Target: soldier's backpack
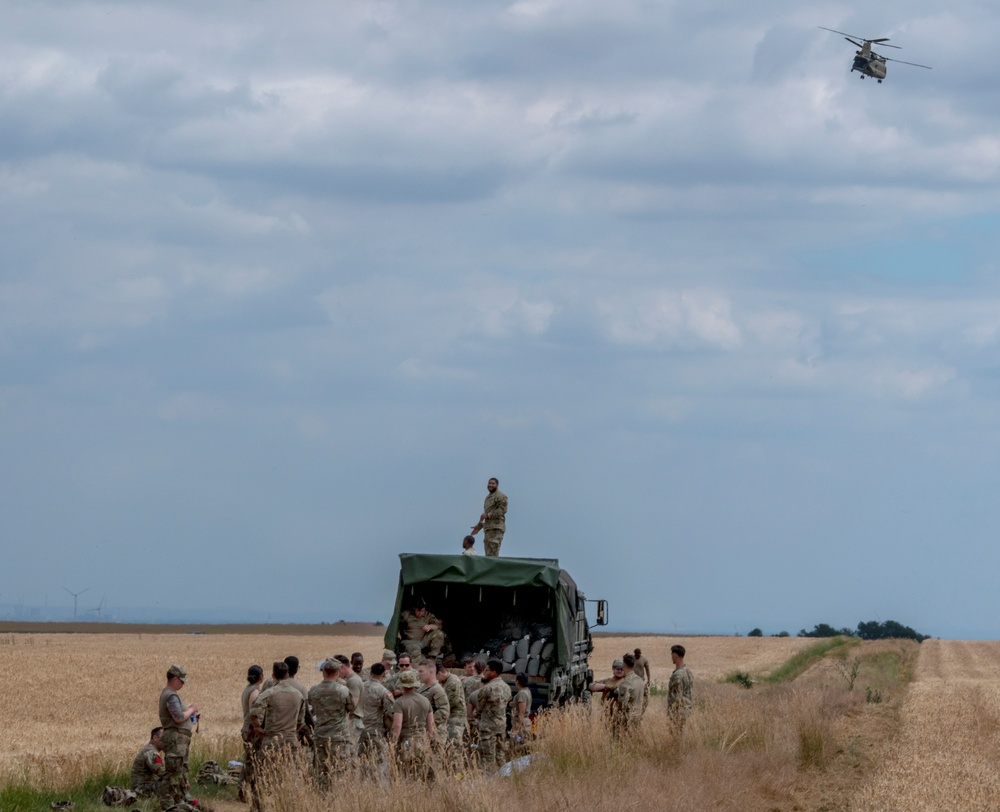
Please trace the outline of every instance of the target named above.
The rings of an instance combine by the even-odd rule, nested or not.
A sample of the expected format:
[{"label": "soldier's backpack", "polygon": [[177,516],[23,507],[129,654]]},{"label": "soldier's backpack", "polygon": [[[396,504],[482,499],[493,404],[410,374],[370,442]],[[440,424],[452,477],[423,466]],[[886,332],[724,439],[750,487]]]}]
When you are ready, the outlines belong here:
[{"label": "soldier's backpack", "polygon": [[117,786],[105,786],[102,796],[102,804],[109,806],[122,806],[131,804],[137,801],[137,794],[132,790]]}]

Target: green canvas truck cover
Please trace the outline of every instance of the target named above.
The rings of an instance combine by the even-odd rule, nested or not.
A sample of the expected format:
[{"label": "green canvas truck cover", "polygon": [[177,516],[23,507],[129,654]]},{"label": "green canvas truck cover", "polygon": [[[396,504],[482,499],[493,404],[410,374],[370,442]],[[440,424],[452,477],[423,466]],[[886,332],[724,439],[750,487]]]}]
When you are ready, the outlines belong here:
[{"label": "green canvas truck cover", "polygon": [[[556,632],[556,663],[561,666],[568,664],[572,657],[572,640],[570,631],[577,605],[577,586],[571,576],[560,568],[557,560],[455,555],[401,554],[400,581],[393,615],[387,627],[384,639],[386,648],[395,649],[401,610],[405,607],[407,596],[418,594],[420,584],[459,584],[470,586],[541,589],[546,591],[554,605],[553,620]],[[447,617],[444,624],[447,631]]]}]

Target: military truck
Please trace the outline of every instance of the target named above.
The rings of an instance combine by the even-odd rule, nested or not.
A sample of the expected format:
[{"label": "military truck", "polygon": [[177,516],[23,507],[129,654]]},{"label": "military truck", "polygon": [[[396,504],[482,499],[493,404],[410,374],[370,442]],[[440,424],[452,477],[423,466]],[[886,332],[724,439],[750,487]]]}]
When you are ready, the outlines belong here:
[{"label": "military truck", "polygon": [[[586,687],[594,678],[587,661],[593,647],[586,611],[587,600],[570,575],[553,559],[417,554],[400,554],[401,569],[395,606],[385,634],[385,647],[399,651],[400,612],[422,602],[441,621],[447,637],[444,664],[457,667],[466,654],[482,658],[497,657],[505,663],[504,679],[511,682],[518,671],[528,674],[534,709],[589,699]],[[609,618],[607,601],[596,600],[596,625],[605,625]]]}]

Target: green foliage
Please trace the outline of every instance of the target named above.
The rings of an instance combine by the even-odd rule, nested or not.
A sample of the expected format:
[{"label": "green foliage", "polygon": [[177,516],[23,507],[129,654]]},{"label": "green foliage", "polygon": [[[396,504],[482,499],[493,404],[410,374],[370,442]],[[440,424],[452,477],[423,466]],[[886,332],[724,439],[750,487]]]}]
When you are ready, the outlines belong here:
[{"label": "green foliage", "polygon": [[790,636],[789,632],[787,631],[783,630],[775,635],[773,636],[781,638],[786,638]]},{"label": "green foliage", "polygon": [[850,664],[847,663],[846,656],[839,659],[837,666],[838,671],[844,678],[847,683],[848,691],[853,691],[854,686],[861,668],[861,658],[856,656]]},{"label": "green foliage", "polygon": [[764,681],[768,683],[777,683],[791,681],[801,674],[814,663],[830,652],[847,645],[856,644],[856,638],[851,638],[840,636],[822,640],[798,652],[767,676]]},{"label": "green foliage", "polygon": [[747,637],[762,637],[764,632],[759,628],[754,628],[748,633]]},{"label": "green foliage", "polygon": [[373,625],[376,627],[384,627],[385,625],[382,621],[378,620],[376,620]]},{"label": "green foliage", "polygon": [[825,623],[821,623],[816,625],[812,631],[800,630],[797,637],[820,638],[829,638],[841,636],[850,637],[855,636],[854,632],[849,628],[836,629]]},{"label": "green foliage", "polygon": [[912,639],[921,642],[930,636],[918,633],[910,627],[904,625],[893,620],[883,622],[873,621],[859,622],[857,629],[857,636],[864,640],[899,639]]},{"label": "green foliage", "polygon": [[877,704],[882,702],[882,694],[881,690],[872,688],[872,687],[866,687],[866,702],[868,703]]},{"label": "green foliage", "polygon": [[726,683],[736,684],[748,689],[752,688],[755,682],[755,681],[749,673],[741,671],[734,671],[724,677],[722,681]]}]

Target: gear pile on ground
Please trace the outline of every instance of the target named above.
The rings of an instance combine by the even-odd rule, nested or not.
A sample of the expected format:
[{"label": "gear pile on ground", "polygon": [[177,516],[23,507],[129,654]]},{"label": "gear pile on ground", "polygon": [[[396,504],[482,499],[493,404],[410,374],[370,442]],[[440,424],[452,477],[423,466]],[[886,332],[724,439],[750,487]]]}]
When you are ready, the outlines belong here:
[{"label": "gear pile on ground", "polygon": [[137,795],[134,791],[118,786],[105,786],[102,796],[102,804],[109,806],[123,806],[137,802]]},{"label": "gear pile on ground", "polygon": [[239,779],[223,769],[215,760],[207,760],[202,765],[198,771],[196,779],[197,783],[204,786],[213,785],[234,785],[239,783]]}]

